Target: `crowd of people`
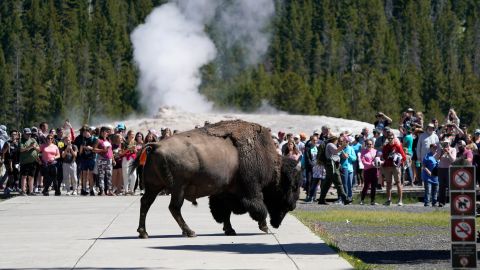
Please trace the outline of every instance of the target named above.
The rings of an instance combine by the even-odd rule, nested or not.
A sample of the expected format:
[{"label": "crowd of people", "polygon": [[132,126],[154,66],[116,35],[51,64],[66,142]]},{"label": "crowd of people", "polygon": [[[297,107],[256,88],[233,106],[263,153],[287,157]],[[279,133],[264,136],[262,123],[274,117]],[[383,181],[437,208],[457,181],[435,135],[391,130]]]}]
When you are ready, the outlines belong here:
[{"label": "crowd of people", "polygon": [[[393,120],[382,112],[377,112],[372,133],[367,126],[357,136],[348,130],[334,135],[327,124],[308,137],[304,132],[297,135],[280,132],[275,137],[279,153],[302,163],[303,173],[303,188],[306,194],[306,201],[327,204],[326,196],[332,184],[337,191],[339,204],[350,204],[353,200],[353,190],[354,186],[361,187],[360,204],[364,204],[366,196],[370,193],[370,205],[376,205],[375,198],[377,189],[386,188],[387,201],[383,204],[387,206],[392,205],[392,186],[396,184],[398,197],[397,205],[403,206],[403,186],[414,185],[424,187],[424,206],[442,206],[446,205],[449,176],[448,172],[451,165],[475,165],[478,176],[480,163],[480,129],[475,129],[473,134],[469,133],[467,125],[461,124],[458,116],[454,110],[450,109],[443,125],[439,125],[438,119],[425,120],[422,113],[409,108],[403,113],[398,126],[398,133],[392,129]],[[315,198],[319,192],[319,199]]]},{"label": "crowd of people", "polygon": [[142,167],[138,168],[134,174],[129,174],[129,167],[144,144],[165,139],[173,135],[171,129],[162,127],[160,135],[153,128],[145,134],[131,130],[127,130],[125,125],[121,123],[116,126],[103,126],[99,128],[83,125],[77,135],[70,122],[66,121],[61,128],[49,129],[48,123],[44,122],[40,123],[38,127],[24,128],[21,132],[12,128],[9,133],[6,126],[0,125],[0,166],[5,172],[0,175],[0,189],[7,195],[13,191],[19,192],[23,196],[31,196],[40,195],[49,196],[52,189],[55,196],[66,195],[105,195],[109,196],[143,194]]},{"label": "crowd of people", "polygon": [[[351,204],[355,187],[362,188],[360,204],[364,204],[366,196],[370,193],[370,204],[375,205],[376,190],[386,188],[387,206],[392,204],[392,186],[396,184],[398,197],[397,204],[403,206],[402,189],[405,185],[423,186],[425,190],[425,206],[442,206],[446,204],[448,183],[448,169],[451,164],[458,164],[480,166],[480,128],[470,134],[466,125],[462,124],[454,110],[450,109],[443,125],[435,118],[426,124],[422,113],[409,108],[404,112],[398,125],[398,133],[392,129],[392,119],[381,112],[376,113],[372,133],[367,126],[357,136],[348,130],[336,135],[327,124],[309,136],[304,133],[296,134],[286,134],[281,131],[273,137],[279,153],[299,162],[303,170],[303,188],[306,194],[306,201],[327,204],[326,196],[332,184],[337,191],[339,204]],[[145,144],[165,139],[177,133],[168,128],[162,128],[159,134],[154,130],[150,130],[145,134],[127,129],[125,125],[95,127],[84,125],[77,133],[69,122],[65,121],[62,127],[50,130],[47,122],[41,122],[38,127],[25,128],[20,131],[13,129],[8,132],[7,127],[0,124],[0,166],[5,172],[0,174],[0,188],[6,195],[15,190],[24,196],[49,195],[52,189],[55,195],[105,195],[109,196],[142,194],[144,189],[142,181],[142,166],[133,174],[129,174],[129,167]]]}]

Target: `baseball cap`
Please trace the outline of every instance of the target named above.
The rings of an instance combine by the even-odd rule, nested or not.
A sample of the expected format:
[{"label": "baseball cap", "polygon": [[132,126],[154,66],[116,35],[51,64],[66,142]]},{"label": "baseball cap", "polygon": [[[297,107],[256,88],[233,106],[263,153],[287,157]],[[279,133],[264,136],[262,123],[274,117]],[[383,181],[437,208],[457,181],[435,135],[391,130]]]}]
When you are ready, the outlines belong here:
[{"label": "baseball cap", "polygon": [[456,143],[459,145],[466,146],[466,142],[464,140],[460,140]]},{"label": "baseball cap", "polygon": [[298,135],[296,135],[292,138],[296,139],[300,139],[300,136]]},{"label": "baseball cap", "polygon": [[125,130],[126,128],[125,124],[121,123],[118,123],[116,128],[119,130]]},{"label": "baseball cap", "polygon": [[24,128],[23,131],[24,134],[31,134],[32,132],[30,128]]},{"label": "baseball cap", "polygon": [[480,129],[476,129],[474,133],[475,134],[479,134],[480,136]]},{"label": "baseball cap", "polygon": [[432,123],[430,123],[426,126],[430,128],[435,128],[434,124]]},{"label": "baseball cap", "polygon": [[37,133],[38,131],[39,130],[35,127],[32,127],[31,130],[32,133]]},{"label": "baseball cap", "polygon": [[405,111],[410,112],[415,112],[413,108],[409,108]]}]

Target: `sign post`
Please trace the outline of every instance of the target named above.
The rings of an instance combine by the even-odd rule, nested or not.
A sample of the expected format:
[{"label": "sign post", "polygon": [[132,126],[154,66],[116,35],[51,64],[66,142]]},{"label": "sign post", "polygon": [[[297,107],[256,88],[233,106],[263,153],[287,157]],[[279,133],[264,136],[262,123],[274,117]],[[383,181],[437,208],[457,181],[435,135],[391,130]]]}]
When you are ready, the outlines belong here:
[{"label": "sign post", "polygon": [[456,269],[476,269],[478,260],[477,256],[476,237],[476,226],[475,217],[476,213],[475,166],[451,166],[449,170],[449,174],[451,214],[451,257],[452,267]]}]

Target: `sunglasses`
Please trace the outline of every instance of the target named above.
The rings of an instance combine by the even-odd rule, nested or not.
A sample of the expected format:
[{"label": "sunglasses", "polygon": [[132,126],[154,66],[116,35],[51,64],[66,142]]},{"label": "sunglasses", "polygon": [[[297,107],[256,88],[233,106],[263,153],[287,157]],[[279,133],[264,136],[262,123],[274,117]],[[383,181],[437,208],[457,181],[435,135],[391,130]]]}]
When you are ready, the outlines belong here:
[{"label": "sunglasses", "polygon": [[388,137],[388,140],[393,140],[395,138],[393,137]]},{"label": "sunglasses", "polygon": [[367,146],[372,146],[374,144],[368,143]]}]

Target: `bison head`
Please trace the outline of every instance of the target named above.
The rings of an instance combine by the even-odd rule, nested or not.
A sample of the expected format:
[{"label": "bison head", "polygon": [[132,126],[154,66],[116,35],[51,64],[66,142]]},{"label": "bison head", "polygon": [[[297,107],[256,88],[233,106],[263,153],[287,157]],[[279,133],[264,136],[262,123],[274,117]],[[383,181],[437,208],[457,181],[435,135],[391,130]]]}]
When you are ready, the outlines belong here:
[{"label": "bison head", "polygon": [[294,210],[296,206],[296,203],[299,197],[301,172],[297,166],[297,162],[285,157],[282,157],[281,162],[280,181],[266,189],[264,193],[264,201],[267,207],[270,217],[270,223],[274,228],[278,228],[288,212]]}]

